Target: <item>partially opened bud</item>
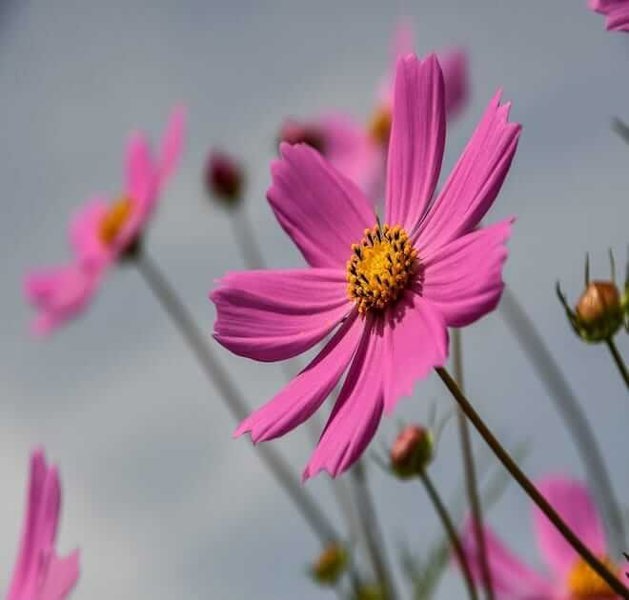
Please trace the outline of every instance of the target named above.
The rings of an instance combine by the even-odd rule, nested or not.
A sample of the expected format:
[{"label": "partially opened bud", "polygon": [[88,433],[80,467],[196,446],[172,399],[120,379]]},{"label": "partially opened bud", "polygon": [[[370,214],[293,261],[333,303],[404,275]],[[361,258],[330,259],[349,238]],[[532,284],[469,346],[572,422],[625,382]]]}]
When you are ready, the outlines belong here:
[{"label": "partially opened bud", "polygon": [[206,187],[209,193],[217,199],[230,206],[234,205],[240,201],[245,181],[244,171],[238,161],[227,154],[216,150],[212,150],[209,155],[206,163],[205,178]]},{"label": "partially opened bud", "polygon": [[390,460],[391,468],[397,476],[403,479],[421,475],[432,460],[434,444],[433,437],[430,431],[423,427],[416,425],[408,425],[401,432],[396,439],[391,449],[390,456]]},{"label": "partially opened bud", "polygon": [[325,150],[325,139],[324,134],[320,127],[313,123],[301,122],[294,119],[287,119],[281,126],[279,134],[279,141],[291,144],[305,143],[323,154]]},{"label": "partially opened bud", "polygon": [[328,585],[332,586],[336,584],[345,571],[348,563],[348,558],[346,549],[340,543],[330,543],[327,547],[321,554],[311,568],[311,575],[316,582],[322,585]]}]

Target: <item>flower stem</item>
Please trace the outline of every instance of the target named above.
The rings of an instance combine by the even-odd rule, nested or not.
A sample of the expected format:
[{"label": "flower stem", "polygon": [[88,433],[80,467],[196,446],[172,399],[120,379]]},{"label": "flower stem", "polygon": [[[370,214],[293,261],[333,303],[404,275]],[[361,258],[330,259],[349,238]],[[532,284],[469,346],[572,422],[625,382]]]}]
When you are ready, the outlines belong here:
[{"label": "flower stem", "polygon": [[451,546],[461,566],[468,594],[471,600],[477,600],[478,596],[474,583],[469,564],[468,558],[464,551],[455,527],[446,507],[426,471],[423,471],[420,475],[421,480],[446,532]]},{"label": "flower stem", "polygon": [[596,438],[579,402],[557,362],[545,343],[534,323],[511,290],[505,287],[499,307],[499,312],[545,386],[568,430],[584,465],[587,476],[605,518],[606,530],[614,552],[619,552],[623,549],[625,537],[623,517],[613,490],[612,484]]},{"label": "flower stem", "polygon": [[608,347],[616,365],[626,385],[629,389],[629,372],[625,363],[612,337],[611,337],[606,340],[607,347]]},{"label": "flower stem", "polygon": [[359,516],[365,536],[365,540],[372,565],[385,599],[392,600],[396,599],[396,594],[385,554],[384,539],[382,535],[369,488],[366,479],[366,474],[363,464],[359,461],[353,467],[355,486],[357,495],[356,500],[358,507]]},{"label": "flower stem", "polygon": [[[463,411],[459,408],[457,412],[459,434],[463,459],[465,483],[468,500],[473,518],[473,530],[477,546],[479,550],[479,561],[483,586],[488,600],[494,600],[494,594],[492,576],[489,566],[486,543],[483,525],[483,513],[478,491],[478,487],[475,464],[474,464],[469,425]],[[452,331],[453,363],[454,377],[460,389],[464,389],[463,382],[462,346],[461,332],[458,328]]]},{"label": "flower stem", "polygon": [[233,226],[234,237],[241,252],[243,260],[247,268],[256,270],[265,268],[262,252],[259,243],[244,207],[240,206],[231,212],[230,219]]},{"label": "flower stem", "polygon": [[[146,283],[171,319],[195,356],[208,378],[214,385],[230,411],[237,420],[243,419],[248,414],[249,409],[239,390],[235,387],[227,372],[219,362],[212,349],[174,289],[153,260],[143,251],[139,251],[133,262]],[[274,449],[268,446],[260,446],[257,451],[262,460],[291,499],[324,546],[341,539],[332,525],[314,500],[302,486],[289,465]]]},{"label": "flower stem", "polygon": [[586,547],[523,472],[493,434],[465,396],[445,368],[438,366],[435,370],[468,418],[500,461],[531,499],[542,511],[564,538],[573,548],[599,575],[614,591],[622,597],[629,600],[629,591],[590,550]]}]

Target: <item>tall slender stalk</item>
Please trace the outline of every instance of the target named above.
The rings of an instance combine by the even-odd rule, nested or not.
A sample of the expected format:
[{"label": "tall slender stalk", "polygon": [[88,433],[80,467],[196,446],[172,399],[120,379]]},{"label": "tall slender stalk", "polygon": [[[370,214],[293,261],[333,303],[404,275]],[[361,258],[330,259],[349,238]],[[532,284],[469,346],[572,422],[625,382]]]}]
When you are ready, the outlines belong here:
[{"label": "tall slender stalk", "polygon": [[[477,475],[473,457],[469,424],[462,410],[458,407],[457,412],[458,427],[464,466],[464,474],[466,491],[473,519],[472,527],[479,552],[479,561],[483,586],[488,600],[494,600],[494,594],[492,576],[489,566],[483,523],[483,513],[478,491]],[[452,331],[453,369],[455,379],[460,388],[464,390],[463,379],[462,346],[462,337],[459,328]]]},{"label": "tall slender stalk", "polygon": [[586,474],[601,510],[605,518],[607,536],[615,553],[619,553],[625,546],[625,536],[623,516],[613,490],[612,484],[596,438],[577,398],[557,362],[551,353],[535,325],[510,289],[506,286],[498,310],[546,388],[569,432],[585,468]]},{"label": "tall slender stalk", "polygon": [[619,351],[612,337],[611,337],[606,340],[606,344],[619,371],[626,385],[629,389],[629,372]]},{"label": "tall slender stalk", "polygon": [[610,587],[613,591],[625,599],[629,600],[629,589],[595,556],[572,530],[528,478],[493,434],[465,396],[445,368],[439,366],[436,371],[439,376],[465,414],[503,465],[531,499],[540,509],[570,545],[596,572]]},{"label": "tall slender stalk", "polygon": [[230,212],[230,220],[233,227],[234,237],[241,252],[245,264],[247,268],[256,270],[264,268],[264,263],[262,251],[253,227],[243,206],[238,206]]},{"label": "tall slender stalk", "polygon": [[421,480],[432,503],[440,519],[453,550],[462,568],[465,583],[470,600],[477,600],[478,596],[470,568],[468,558],[462,546],[455,527],[446,507],[436,489],[427,472],[423,471],[420,475]]},{"label": "tall slender stalk", "polygon": [[[248,414],[249,409],[244,399],[215,355],[211,347],[175,291],[154,261],[142,250],[138,250],[133,262],[146,283],[174,324],[196,358],[210,381],[219,392],[221,397],[234,417],[239,421]],[[341,539],[333,526],[311,496],[303,487],[293,473],[291,468],[271,446],[260,445],[257,453],[293,502],[324,546]]]}]

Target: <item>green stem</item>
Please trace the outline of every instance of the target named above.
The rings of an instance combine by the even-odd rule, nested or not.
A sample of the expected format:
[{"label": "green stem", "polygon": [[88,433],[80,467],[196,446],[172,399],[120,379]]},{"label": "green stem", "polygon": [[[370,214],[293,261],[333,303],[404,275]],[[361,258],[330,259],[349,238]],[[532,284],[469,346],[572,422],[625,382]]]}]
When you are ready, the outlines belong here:
[{"label": "green stem", "polygon": [[596,572],[610,587],[614,591],[623,598],[629,600],[629,590],[622,583],[587,547],[575,534],[519,467],[493,434],[465,396],[445,368],[439,367],[435,369],[439,376],[465,414],[506,469],[572,547]]},{"label": "green stem", "polygon": [[[483,513],[478,491],[478,485],[475,464],[474,464],[469,426],[468,422],[463,411],[459,408],[457,412],[458,427],[464,466],[464,472],[466,491],[473,519],[472,527],[479,552],[479,562],[483,586],[488,600],[494,600],[494,594],[492,576],[489,564],[483,522]],[[454,376],[460,388],[463,389],[462,341],[460,329],[455,329],[452,333],[453,361]]]},{"label": "green stem", "polygon": [[615,363],[621,375],[624,380],[626,386],[629,388],[629,372],[625,363],[612,337],[611,337],[604,341],[606,341],[607,346],[609,349]]},{"label": "green stem", "polygon": [[478,596],[470,568],[468,558],[457,534],[456,529],[446,507],[426,471],[420,474],[421,480],[447,534],[452,549],[456,555],[462,569],[468,594],[471,600],[477,600]]}]

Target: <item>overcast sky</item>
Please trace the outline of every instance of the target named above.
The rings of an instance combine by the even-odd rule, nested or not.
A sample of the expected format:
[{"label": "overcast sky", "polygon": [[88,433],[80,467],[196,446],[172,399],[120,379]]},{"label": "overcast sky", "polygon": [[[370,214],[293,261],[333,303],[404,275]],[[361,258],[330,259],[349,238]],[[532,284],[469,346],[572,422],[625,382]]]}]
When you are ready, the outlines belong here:
[{"label": "overcast sky", "polygon": [[[597,433],[622,501],[629,500],[627,469],[627,396],[604,348],[581,345],[570,331],[552,291],[558,277],[573,299],[580,291],[584,253],[591,252],[593,274],[608,275],[607,248],[614,248],[621,263],[627,244],[629,148],[609,130],[612,115],[629,117],[629,37],[604,32],[602,19],[585,9],[585,1],[449,0],[388,3],[376,0],[271,1],[59,0],[55,2],[4,0],[0,14],[0,76],[3,129],[0,145],[3,217],[0,221],[2,298],[0,441],[0,531],[0,589],[6,589],[18,539],[29,448],[41,442],[61,468],[65,491],[61,549],[82,548],[82,577],[75,598],[104,599],[299,598],[308,600],[326,596],[305,579],[304,568],[317,552],[317,543],[294,509],[269,478],[245,440],[231,441],[233,422],[136,272],[130,268],[113,272],[87,316],[44,344],[26,335],[30,313],[21,296],[21,280],[28,267],[64,261],[68,257],[65,235],[69,212],[94,192],[116,193],[120,187],[122,150],[127,131],[137,126],[159,135],[171,105],[182,100],[189,106],[190,138],[184,162],[166,195],[146,243],[209,335],[215,313],[206,296],[216,276],[242,265],[224,212],[206,202],[200,180],[206,148],[219,143],[242,155],[250,170],[246,209],[256,225],[269,263],[279,266],[299,265],[300,259],[274,221],[264,198],[277,123],[286,115],[308,115],[333,105],[365,118],[372,106],[377,84],[388,63],[389,38],[400,14],[414,17],[420,52],[461,44],[470,51],[473,97],[467,112],[449,130],[445,169],[451,166],[497,86],[513,101],[512,117],[525,125],[517,159],[489,220],[518,215],[505,276],[561,360]],[[530,440],[526,469],[533,477],[559,472],[584,475],[575,450],[543,389],[497,315],[491,315],[464,333],[466,376],[471,398],[506,443]],[[420,486],[393,482],[371,468],[374,491],[391,548],[404,539],[420,553],[439,535],[439,527]],[[527,500],[513,485],[488,518],[517,551],[539,564],[529,525]],[[283,382],[279,367],[256,364],[219,352],[254,406],[269,398]],[[461,473],[454,426],[447,427],[432,471],[445,496],[453,495]],[[426,420],[432,403],[445,415],[452,402],[432,376],[398,410],[407,419]],[[305,433],[299,432],[277,443],[300,471],[312,447]],[[439,587],[438,599],[462,597],[458,575],[450,574]],[[325,477],[307,484],[338,519]],[[382,426],[378,437],[384,444],[395,432],[395,418]],[[626,335],[619,344],[629,357]]]}]

